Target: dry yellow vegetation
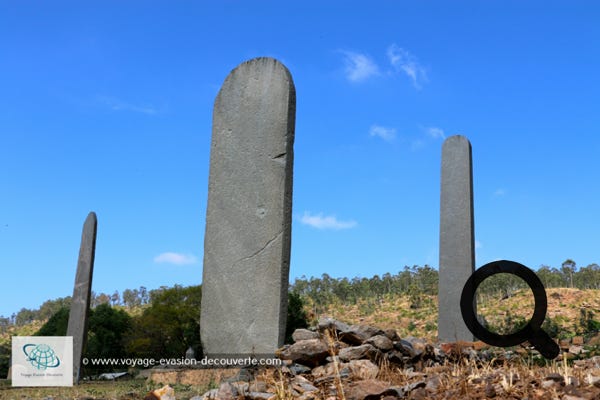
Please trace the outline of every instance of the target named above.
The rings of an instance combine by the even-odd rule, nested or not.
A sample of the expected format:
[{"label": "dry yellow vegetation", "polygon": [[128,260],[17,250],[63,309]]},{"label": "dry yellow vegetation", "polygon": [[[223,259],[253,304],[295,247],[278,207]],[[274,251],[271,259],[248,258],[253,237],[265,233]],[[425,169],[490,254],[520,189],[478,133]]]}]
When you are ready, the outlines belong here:
[{"label": "dry yellow vegetation", "polygon": [[[412,336],[435,341],[437,334],[437,321],[438,305],[437,296],[421,295],[417,303],[409,295],[386,295],[380,299],[363,299],[354,304],[343,304],[337,303],[326,305],[320,315],[311,314],[313,308],[311,304],[306,305],[313,321],[322,316],[328,316],[347,323],[372,325],[386,329],[395,329],[401,337]],[[589,318],[600,320],[600,290],[585,290],[566,288],[548,288],[547,292],[548,306],[547,315],[558,327],[563,337],[568,337],[585,332],[586,327],[582,325],[582,312],[587,313]],[[490,326],[500,328],[497,333],[509,333],[501,329],[507,319],[517,320],[521,318],[528,321],[533,312],[534,302],[530,289],[520,289],[511,296],[504,299],[500,296],[485,299],[479,302],[478,313],[484,317]]]}]

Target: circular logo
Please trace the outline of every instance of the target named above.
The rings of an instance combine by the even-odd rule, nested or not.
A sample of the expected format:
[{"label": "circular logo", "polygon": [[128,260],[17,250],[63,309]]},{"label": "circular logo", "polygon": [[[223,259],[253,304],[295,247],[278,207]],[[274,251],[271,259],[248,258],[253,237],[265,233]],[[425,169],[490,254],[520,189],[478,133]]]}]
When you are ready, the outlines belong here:
[{"label": "circular logo", "polygon": [[27,357],[27,359],[36,369],[41,370],[45,370],[48,368],[55,368],[60,365],[60,361],[51,347],[45,344],[27,344],[23,347],[23,351]]},{"label": "circular logo", "polygon": [[[523,265],[513,261],[501,260],[489,263],[475,271],[468,279],[463,289],[460,302],[461,312],[464,321],[468,328],[477,338],[490,345],[501,347],[510,347],[528,341],[546,358],[553,359],[560,353],[559,347],[541,327],[547,311],[547,299],[545,290],[542,283],[535,272]],[[527,325],[517,332],[506,335],[501,335],[491,332],[481,325],[477,319],[474,298],[477,288],[485,279],[499,273],[507,273],[515,275],[523,279],[529,286],[533,293],[535,302],[534,313]]]}]

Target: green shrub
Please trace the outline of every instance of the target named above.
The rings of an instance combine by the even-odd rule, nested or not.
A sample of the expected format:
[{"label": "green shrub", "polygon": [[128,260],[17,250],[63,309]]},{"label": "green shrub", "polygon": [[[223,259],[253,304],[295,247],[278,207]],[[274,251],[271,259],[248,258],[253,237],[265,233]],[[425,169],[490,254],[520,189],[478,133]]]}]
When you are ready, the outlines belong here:
[{"label": "green shrub", "polygon": [[40,329],[34,336],[66,336],[68,322],[70,309],[67,307],[61,307],[57,312],[52,315],[49,319]]},{"label": "green shrub", "polygon": [[288,309],[286,325],[286,334],[285,343],[293,343],[292,336],[293,332],[297,329],[308,327],[308,317],[304,308],[304,301],[299,293],[293,291],[288,293]]}]

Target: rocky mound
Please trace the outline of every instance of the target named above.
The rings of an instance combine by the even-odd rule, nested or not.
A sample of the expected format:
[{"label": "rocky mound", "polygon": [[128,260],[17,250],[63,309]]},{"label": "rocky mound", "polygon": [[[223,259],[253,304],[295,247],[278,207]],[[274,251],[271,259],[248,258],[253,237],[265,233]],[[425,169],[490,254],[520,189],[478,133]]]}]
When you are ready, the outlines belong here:
[{"label": "rocky mound", "polygon": [[[546,398],[572,400],[600,398],[600,377],[600,357],[575,362],[573,367],[557,362],[550,363],[547,368],[524,364],[520,355],[515,352],[487,348],[480,342],[468,342],[433,344],[417,338],[400,338],[395,331],[362,325],[351,325],[329,318],[323,318],[313,330],[299,329],[293,333],[294,343],[279,349],[277,356],[287,364],[279,369],[246,371],[197,399],[212,400],[249,399],[254,400],[297,399],[305,400],[320,399],[364,400],[489,398],[502,399],[527,398]],[[522,350],[531,356],[536,351]]]}]

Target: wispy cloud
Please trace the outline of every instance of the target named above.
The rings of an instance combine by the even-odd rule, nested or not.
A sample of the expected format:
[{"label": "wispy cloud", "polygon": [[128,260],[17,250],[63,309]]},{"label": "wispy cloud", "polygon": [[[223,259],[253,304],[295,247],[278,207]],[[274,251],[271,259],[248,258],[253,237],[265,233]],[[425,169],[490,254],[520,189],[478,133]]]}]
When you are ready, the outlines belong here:
[{"label": "wispy cloud", "polygon": [[424,148],[434,140],[440,139],[445,140],[446,136],[444,130],[440,128],[436,127],[427,127],[420,125],[419,126],[421,133],[415,136],[410,142],[412,151],[417,151]]},{"label": "wispy cloud", "polygon": [[494,197],[498,197],[505,196],[507,193],[506,189],[502,188],[499,188],[495,190],[493,194]]},{"label": "wispy cloud", "polygon": [[164,252],[153,258],[155,263],[162,263],[178,265],[182,265],[195,264],[197,261],[197,257],[191,254],[184,254],[172,252]]},{"label": "wispy cloud", "polygon": [[426,127],[428,128],[424,128],[424,129],[428,136],[429,136],[435,139],[440,139],[445,140],[446,138],[444,131],[442,129],[435,127]]},{"label": "wispy cloud", "polygon": [[394,128],[390,128],[377,125],[372,125],[369,131],[369,135],[372,136],[379,137],[384,140],[389,142],[390,141],[394,140],[396,136],[396,129]]},{"label": "wispy cloud", "polygon": [[142,105],[129,103],[114,97],[108,96],[98,96],[98,101],[105,106],[106,106],[114,111],[127,111],[145,114],[148,115],[154,115],[159,113],[159,110],[155,107],[151,105]]},{"label": "wispy cloud", "polygon": [[377,65],[368,55],[349,51],[340,51],[344,56],[345,71],[347,79],[352,82],[361,82],[373,76],[379,75],[379,69]]},{"label": "wispy cloud", "polygon": [[410,78],[415,88],[420,89],[423,83],[427,81],[427,75],[425,70],[419,63],[416,57],[406,50],[392,43],[387,50],[387,55],[390,63],[395,70],[403,73]]},{"label": "wispy cloud", "polygon": [[327,229],[336,230],[349,229],[353,228],[357,226],[357,222],[352,220],[344,221],[339,220],[334,216],[325,216],[321,213],[316,215],[312,215],[308,212],[305,212],[300,221],[302,224],[310,226],[315,228],[324,230]]}]

